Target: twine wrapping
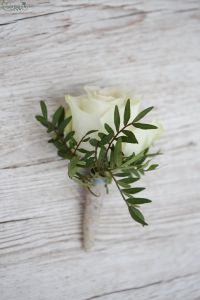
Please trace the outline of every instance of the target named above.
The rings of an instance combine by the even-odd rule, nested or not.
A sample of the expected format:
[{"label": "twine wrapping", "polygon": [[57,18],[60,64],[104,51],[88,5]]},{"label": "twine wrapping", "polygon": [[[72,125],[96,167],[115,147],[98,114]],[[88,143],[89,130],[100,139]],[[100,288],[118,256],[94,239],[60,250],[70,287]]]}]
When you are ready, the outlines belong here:
[{"label": "twine wrapping", "polygon": [[93,186],[92,190],[98,197],[92,194],[87,190],[86,192],[85,203],[84,213],[83,220],[83,246],[86,251],[89,251],[94,247],[96,235],[98,231],[100,216],[103,203],[103,199],[105,195],[105,192],[104,181],[100,179],[96,179],[94,187]]}]

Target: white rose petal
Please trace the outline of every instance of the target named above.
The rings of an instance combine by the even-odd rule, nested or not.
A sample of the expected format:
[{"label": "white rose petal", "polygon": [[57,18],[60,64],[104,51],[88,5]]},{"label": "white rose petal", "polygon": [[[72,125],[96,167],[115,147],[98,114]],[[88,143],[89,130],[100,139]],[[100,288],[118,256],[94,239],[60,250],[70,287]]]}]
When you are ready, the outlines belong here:
[{"label": "white rose petal", "polygon": [[[131,90],[128,90],[111,87],[102,89],[95,86],[88,86],[84,88],[87,93],[77,97],[66,96],[66,101],[69,107],[67,114],[72,114],[72,128],[75,132],[75,137],[78,142],[89,130],[97,130],[105,132],[104,124],[107,123],[115,130],[114,121],[114,110],[116,105],[118,106],[121,119],[121,126],[123,126],[123,120],[125,105],[127,100],[130,99],[131,113],[131,121],[138,115],[140,107],[140,100],[135,97],[135,93]],[[139,143],[140,144],[132,144],[124,143],[123,148],[124,153],[126,156],[130,155],[134,152],[136,154],[148,147],[157,139],[162,135],[163,129],[161,125],[157,122],[153,122],[159,129],[146,130],[130,127],[128,129],[133,131]],[[87,150],[92,148],[89,144],[85,143],[84,146]],[[96,133],[92,136],[97,137]],[[64,132],[68,132],[69,128]]]},{"label": "white rose petal", "polygon": [[67,97],[66,100],[67,104],[68,104],[71,111],[72,117],[72,128],[75,132],[75,137],[78,141],[89,131],[93,129],[99,129],[101,125],[100,124],[100,119],[95,116],[81,109],[81,97]]}]

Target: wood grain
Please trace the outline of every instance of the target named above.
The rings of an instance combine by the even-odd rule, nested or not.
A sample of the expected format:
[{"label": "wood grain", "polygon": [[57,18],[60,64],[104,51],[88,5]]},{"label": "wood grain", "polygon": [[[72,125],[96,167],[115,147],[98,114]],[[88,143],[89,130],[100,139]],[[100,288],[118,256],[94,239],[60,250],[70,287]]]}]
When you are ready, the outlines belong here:
[{"label": "wood grain", "polygon": [[[200,56],[199,51],[200,1],[152,1],[104,1],[60,1],[28,1],[31,7],[22,13],[0,11],[0,80],[0,99],[1,103],[0,118],[1,129],[0,134],[0,267],[0,282],[1,300],[53,300],[58,299],[77,300],[106,299],[113,300],[152,299],[169,300],[173,299],[195,300],[200,299],[200,264],[199,260],[200,248],[199,238],[200,232],[200,158],[199,154],[200,144]],[[62,102],[66,93],[78,93],[85,84],[132,86],[144,97],[144,106],[156,105],[154,117],[162,120],[166,131],[165,135],[158,145],[165,154],[159,158],[161,168],[145,178],[144,183],[147,187],[144,195],[156,200],[150,205],[146,205],[143,210],[150,225],[145,229],[132,222],[127,213],[127,209],[113,185],[111,195],[105,198],[95,251],[86,255],[81,248],[84,193],[77,185],[68,179],[65,163],[57,157],[54,148],[46,143],[47,135],[34,120],[34,116],[39,110],[38,101],[45,98],[51,111]]]}]

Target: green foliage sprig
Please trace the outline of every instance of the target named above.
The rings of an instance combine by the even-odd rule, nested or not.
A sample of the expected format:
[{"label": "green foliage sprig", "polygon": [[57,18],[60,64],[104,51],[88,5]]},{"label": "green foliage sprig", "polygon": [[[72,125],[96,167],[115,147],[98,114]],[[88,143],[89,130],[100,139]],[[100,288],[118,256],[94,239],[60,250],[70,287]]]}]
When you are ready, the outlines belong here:
[{"label": "green foliage sprig", "polygon": [[[102,179],[105,183],[105,187],[108,192],[108,184],[114,181],[122,197],[127,205],[130,214],[133,219],[144,226],[148,225],[139,209],[140,205],[150,203],[151,200],[144,198],[138,198],[137,194],[146,188],[133,186],[146,172],[151,171],[157,168],[157,164],[150,164],[152,157],[161,153],[150,153],[148,148],[136,155],[133,153],[129,156],[124,155],[122,147],[122,143],[138,143],[136,136],[130,129],[132,127],[139,128],[143,130],[154,129],[158,128],[153,125],[140,122],[142,118],[146,116],[154,107],[149,107],[141,112],[131,121],[131,117],[130,100],[128,99],[125,106],[123,120],[120,117],[118,106],[115,106],[114,115],[114,119],[115,129],[111,128],[109,124],[104,124],[105,132],[101,132],[97,130],[92,130],[88,132],[78,142],[74,137],[76,132],[72,131],[65,134],[65,128],[70,124],[72,117],[65,117],[65,111],[64,107],[60,106],[53,115],[50,121],[46,105],[44,101],[40,102],[42,114],[35,117],[43,126],[47,128],[47,132],[51,135],[51,139],[47,142],[54,144],[57,149],[58,155],[64,159],[69,160],[68,169],[68,176],[93,193],[92,188],[94,186],[96,179]],[[84,143],[88,143],[92,146],[90,150],[84,149]],[[96,137],[94,139],[94,132]]]}]

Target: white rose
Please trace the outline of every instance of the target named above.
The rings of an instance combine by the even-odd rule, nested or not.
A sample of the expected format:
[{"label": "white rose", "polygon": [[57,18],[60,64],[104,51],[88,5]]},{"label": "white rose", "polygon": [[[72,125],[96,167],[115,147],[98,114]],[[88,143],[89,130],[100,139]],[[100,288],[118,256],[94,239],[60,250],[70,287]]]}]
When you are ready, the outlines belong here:
[{"label": "white rose", "polygon": [[[75,131],[75,137],[78,142],[88,131],[93,130],[98,130],[105,133],[104,124],[106,123],[110,125],[115,130],[114,121],[114,110],[116,105],[118,106],[121,119],[122,121],[123,119],[124,110],[127,99],[130,99],[131,109],[131,117],[132,121],[137,115],[139,111],[140,100],[136,98],[132,90],[125,90],[117,88],[104,88],[102,89],[98,87],[85,87],[86,94],[80,95],[82,96],[74,97],[69,95],[65,98],[69,108],[66,113],[67,115],[72,114],[72,128],[67,127],[67,132],[71,129]],[[138,144],[123,144],[123,150],[125,155],[130,155],[134,152],[136,154],[148,147],[157,139],[159,138],[162,133],[162,128],[159,123],[155,122],[150,123],[159,127],[158,129],[148,130],[144,130],[132,127],[129,127],[129,130],[133,131],[138,141]]]}]

